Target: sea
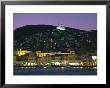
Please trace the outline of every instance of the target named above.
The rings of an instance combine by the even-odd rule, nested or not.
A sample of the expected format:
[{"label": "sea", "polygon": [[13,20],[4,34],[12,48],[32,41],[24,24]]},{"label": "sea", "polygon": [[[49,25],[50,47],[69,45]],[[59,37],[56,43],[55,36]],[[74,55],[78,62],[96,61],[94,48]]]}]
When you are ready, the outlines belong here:
[{"label": "sea", "polygon": [[17,75],[97,75],[97,68],[89,67],[83,67],[85,68],[81,67],[24,67],[26,68],[22,67],[14,67],[14,72],[13,70],[14,73],[12,74]]}]

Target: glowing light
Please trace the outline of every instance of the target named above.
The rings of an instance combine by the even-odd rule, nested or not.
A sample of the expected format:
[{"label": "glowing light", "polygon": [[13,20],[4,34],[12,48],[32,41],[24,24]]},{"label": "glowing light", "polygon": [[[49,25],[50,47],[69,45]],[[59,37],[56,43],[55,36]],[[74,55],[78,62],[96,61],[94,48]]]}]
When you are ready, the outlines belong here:
[{"label": "glowing light", "polygon": [[97,67],[92,67],[95,69],[97,69]]},{"label": "glowing light", "polygon": [[95,60],[97,59],[97,56],[92,56],[92,59]]},{"label": "glowing light", "polygon": [[39,63],[42,65],[43,65],[43,63]]},{"label": "glowing light", "polygon": [[23,65],[26,66],[26,64]]},{"label": "glowing light", "polygon": [[17,51],[16,50],[16,55],[19,56],[25,55],[26,54],[31,52],[26,50],[21,50],[21,49]]},{"label": "glowing light", "polygon": [[64,67],[61,67],[61,69],[64,69]]},{"label": "glowing light", "polygon": [[77,65],[81,65],[78,63],[69,63],[69,65],[76,66]]},{"label": "glowing light", "polygon": [[82,69],[83,69],[83,67],[79,67]]},{"label": "glowing light", "polygon": [[61,30],[65,30],[65,28],[62,24],[58,26],[57,25],[57,29]]},{"label": "glowing light", "polygon": [[75,68],[77,67],[72,67]]},{"label": "glowing light", "polygon": [[55,65],[60,65],[60,62],[55,62]]},{"label": "glowing light", "polygon": [[29,66],[32,64],[30,63],[26,64]]},{"label": "glowing light", "polygon": [[83,62],[79,63],[82,65],[83,65]]},{"label": "glowing light", "polygon": [[46,68],[48,67],[44,67],[42,68]]}]

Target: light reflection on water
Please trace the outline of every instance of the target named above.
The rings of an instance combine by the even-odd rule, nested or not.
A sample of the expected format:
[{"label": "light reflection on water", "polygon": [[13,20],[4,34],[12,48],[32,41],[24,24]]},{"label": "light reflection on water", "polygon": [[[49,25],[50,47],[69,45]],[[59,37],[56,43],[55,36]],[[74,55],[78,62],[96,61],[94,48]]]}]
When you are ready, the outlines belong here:
[{"label": "light reflection on water", "polygon": [[97,68],[95,67],[96,68],[88,67],[90,68],[85,67],[87,68],[83,67],[24,67],[26,68],[20,67],[15,67],[14,70],[14,75],[97,75]]}]

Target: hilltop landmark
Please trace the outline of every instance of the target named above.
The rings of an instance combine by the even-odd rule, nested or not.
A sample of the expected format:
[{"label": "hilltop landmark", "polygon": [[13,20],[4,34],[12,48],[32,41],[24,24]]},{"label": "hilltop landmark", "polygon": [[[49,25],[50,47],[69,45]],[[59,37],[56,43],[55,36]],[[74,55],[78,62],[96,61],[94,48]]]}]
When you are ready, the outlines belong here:
[{"label": "hilltop landmark", "polygon": [[56,29],[61,30],[66,30],[66,28],[61,24],[59,24],[56,28]]}]

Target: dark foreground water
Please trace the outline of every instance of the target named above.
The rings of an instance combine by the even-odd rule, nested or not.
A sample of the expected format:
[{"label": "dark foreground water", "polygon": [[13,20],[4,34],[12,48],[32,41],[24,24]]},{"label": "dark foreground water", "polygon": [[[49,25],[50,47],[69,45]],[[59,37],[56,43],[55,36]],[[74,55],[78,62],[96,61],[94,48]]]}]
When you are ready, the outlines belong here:
[{"label": "dark foreground water", "polygon": [[66,67],[51,67],[47,68],[41,67],[32,68],[28,68],[14,67],[14,75],[97,75],[97,69],[95,68],[80,68]]}]

